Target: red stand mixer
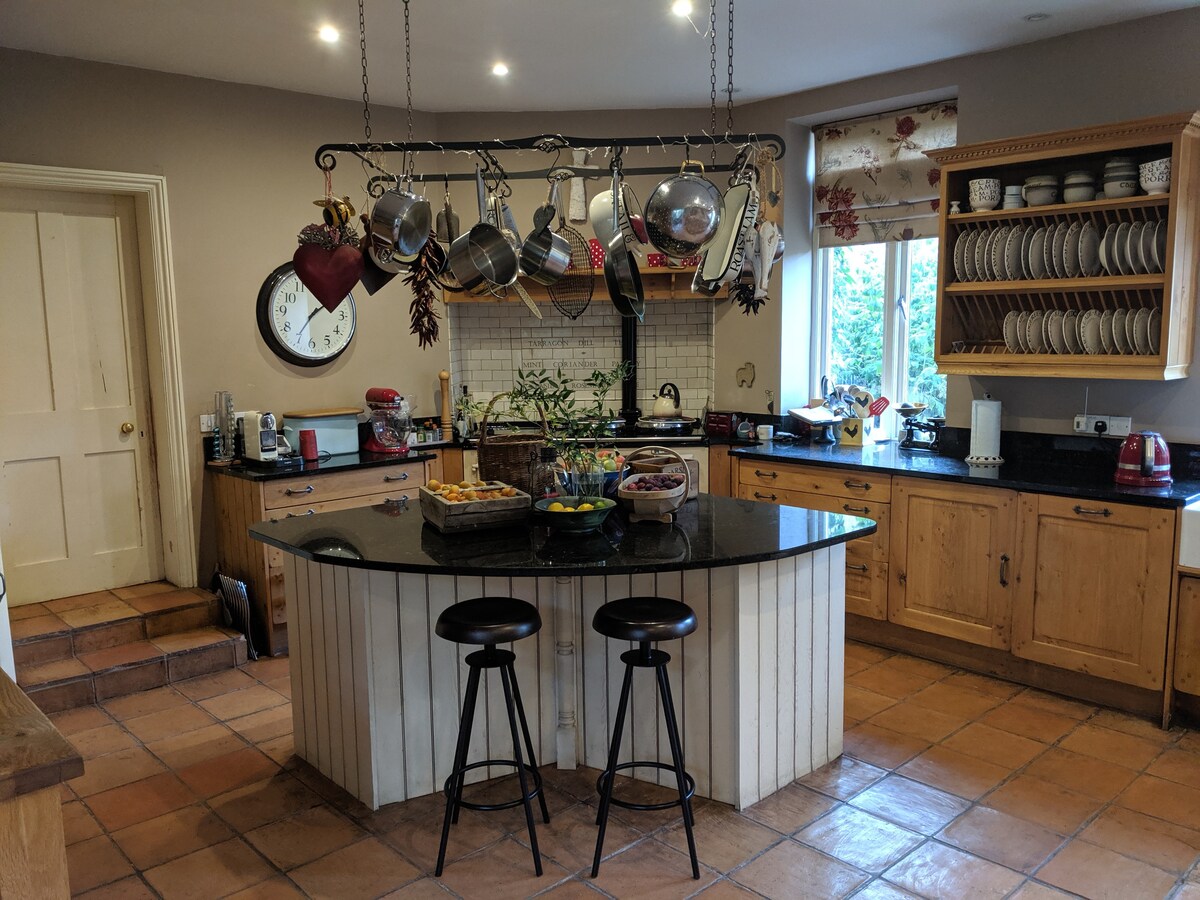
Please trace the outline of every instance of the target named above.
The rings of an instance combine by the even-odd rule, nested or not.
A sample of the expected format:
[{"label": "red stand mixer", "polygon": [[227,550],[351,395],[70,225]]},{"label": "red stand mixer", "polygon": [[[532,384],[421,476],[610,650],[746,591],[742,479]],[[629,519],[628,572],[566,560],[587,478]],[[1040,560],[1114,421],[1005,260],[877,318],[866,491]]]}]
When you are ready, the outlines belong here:
[{"label": "red stand mixer", "polygon": [[1172,483],[1169,451],[1166,443],[1159,433],[1147,432],[1132,433],[1127,436],[1119,452],[1115,481],[1119,484],[1136,487],[1158,487]]},{"label": "red stand mixer", "polygon": [[392,388],[370,388],[364,397],[371,411],[371,420],[372,434],[364,443],[364,450],[377,453],[406,454],[410,451],[408,442],[412,429],[411,409],[407,400]]}]

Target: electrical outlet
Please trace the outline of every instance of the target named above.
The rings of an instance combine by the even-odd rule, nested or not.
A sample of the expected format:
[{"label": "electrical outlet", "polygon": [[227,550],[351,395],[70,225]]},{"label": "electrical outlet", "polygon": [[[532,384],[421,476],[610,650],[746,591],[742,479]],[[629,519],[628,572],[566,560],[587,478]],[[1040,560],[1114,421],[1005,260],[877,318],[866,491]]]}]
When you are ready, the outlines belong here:
[{"label": "electrical outlet", "polygon": [[208,434],[212,432],[215,426],[215,414],[201,414],[199,418],[200,422],[200,431],[205,434]]},{"label": "electrical outlet", "polygon": [[1098,434],[1109,437],[1125,437],[1130,433],[1132,424],[1131,417],[1096,415],[1077,415],[1074,419],[1074,432],[1084,434]]}]

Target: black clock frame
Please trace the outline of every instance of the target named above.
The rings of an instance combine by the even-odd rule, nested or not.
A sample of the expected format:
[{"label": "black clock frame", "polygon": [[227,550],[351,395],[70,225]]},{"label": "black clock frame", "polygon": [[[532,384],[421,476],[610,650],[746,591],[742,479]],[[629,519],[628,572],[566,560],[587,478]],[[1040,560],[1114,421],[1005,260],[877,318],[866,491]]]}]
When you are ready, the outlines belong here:
[{"label": "black clock frame", "polygon": [[[331,356],[320,359],[314,359],[297,355],[281,342],[273,327],[271,314],[273,306],[275,290],[282,281],[295,273],[292,261],[286,261],[270,273],[260,288],[256,303],[256,316],[260,334],[269,349],[285,362],[302,367],[313,368],[330,364],[348,349],[354,337],[353,333],[344,346]],[[353,296],[349,292],[346,299],[353,305]],[[355,309],[355,333],[356,331],[356,307]]]}]

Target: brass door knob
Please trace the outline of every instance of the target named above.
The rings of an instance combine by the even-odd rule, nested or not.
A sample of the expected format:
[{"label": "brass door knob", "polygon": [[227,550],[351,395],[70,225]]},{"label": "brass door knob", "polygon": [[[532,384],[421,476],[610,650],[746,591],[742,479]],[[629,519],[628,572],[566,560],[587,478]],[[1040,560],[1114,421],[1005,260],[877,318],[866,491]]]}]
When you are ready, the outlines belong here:
[{"label": "brass door knob", "polygon": [[133,432],[135,428],[134,423],[130,422],[124,422],[121,426],[121,430],[122,434],[129,434]]}]

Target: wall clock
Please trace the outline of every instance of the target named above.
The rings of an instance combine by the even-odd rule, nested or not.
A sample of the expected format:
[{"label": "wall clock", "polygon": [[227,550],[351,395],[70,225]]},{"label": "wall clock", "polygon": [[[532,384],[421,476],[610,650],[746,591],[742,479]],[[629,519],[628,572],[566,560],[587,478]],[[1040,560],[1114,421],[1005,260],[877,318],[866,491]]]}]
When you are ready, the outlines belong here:
[{"label": "wall clock", "polygon": [[315,367],[329,364],[347,349],[355,331],[356,313],[353,297],[349,294],[331,313],[308,291],[295,272],[291,261],[277,267],[263,283],[257,298],[257,319],[260,332],[268,347],[284,361],[300,366]]}]

